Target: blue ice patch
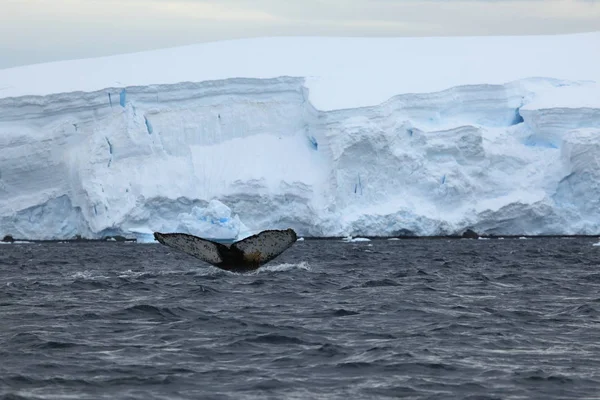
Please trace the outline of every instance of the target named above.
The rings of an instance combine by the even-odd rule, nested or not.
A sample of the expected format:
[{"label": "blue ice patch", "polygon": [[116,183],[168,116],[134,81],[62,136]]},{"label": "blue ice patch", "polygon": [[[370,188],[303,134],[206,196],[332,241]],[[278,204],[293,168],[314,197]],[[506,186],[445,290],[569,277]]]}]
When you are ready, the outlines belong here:
[{"label": "blue ice patch", "polygon": [[145,121],[145,123],[147,130],[148,134],[152,134],[153,132],[153,128],[150,122],[147,117],[144,117]]},{"label": "blue ice patch", "polygon": [[523,143],[525,146],[530,147],[537,147],[546,148],[557,149],[560,147],[546,139],[540,138],[533,135],[527,138]]},{"label": "blue ice patch", "polygon": [[516,125],[520,124],[524,122],[524,119],[520,113],[520,108],[516,108],[518,109],[515,109],[515,114],[511,123],[511,125]]},{"label": "blue ice patch", "polygon": [[308,139],[310,143],[314,150],[318,150],[318,144],[317,140],[313,136],[309,136]]},{"label": "blue ice patch", "polygon": [[125,107],[126,101],[126,96],[127,94],[126,89],[122,89],[122,91],[120,93],[120,105],[123,107]]}]

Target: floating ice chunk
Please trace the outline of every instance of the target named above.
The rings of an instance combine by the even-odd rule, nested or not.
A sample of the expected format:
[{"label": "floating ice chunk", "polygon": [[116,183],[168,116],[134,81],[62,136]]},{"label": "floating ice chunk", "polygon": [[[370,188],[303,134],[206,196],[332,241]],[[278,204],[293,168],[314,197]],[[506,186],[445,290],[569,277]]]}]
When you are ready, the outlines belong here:
[{"label": "floating ice chunk", "polygon": [[353,238],[352,236],[348,236],[342,239],[343,242],[353,243],[356,242],[367,242],[371,241],[371,240],[367,238],[363,238],[359,237]]}]

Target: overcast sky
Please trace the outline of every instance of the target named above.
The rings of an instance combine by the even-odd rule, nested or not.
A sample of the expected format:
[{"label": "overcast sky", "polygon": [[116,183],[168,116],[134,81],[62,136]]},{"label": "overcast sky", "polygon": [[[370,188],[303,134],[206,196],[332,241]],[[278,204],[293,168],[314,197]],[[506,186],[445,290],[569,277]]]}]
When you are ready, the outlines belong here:
[{"label": "overcast sky", "polygon": [[92,57],[225,39],[260,36],[289,35],[370,36],[417,36],[550,34],[578,32],[600,31],[600,0],[306,0],[0,0],[0,68],[57,60]]}]

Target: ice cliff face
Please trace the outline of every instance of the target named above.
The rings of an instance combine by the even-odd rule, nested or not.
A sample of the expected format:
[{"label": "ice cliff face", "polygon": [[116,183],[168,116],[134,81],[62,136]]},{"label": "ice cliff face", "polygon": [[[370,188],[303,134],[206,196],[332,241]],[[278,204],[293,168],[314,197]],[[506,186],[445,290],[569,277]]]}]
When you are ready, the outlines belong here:
[{"label": "ice cliff face", "polygon": [[269,79],[228,79],[204,82],[141,86],[38,96],[0,98],[0,235],[37,239],[68,238],[78,234],[89,237],[119,234],[132,237],[131,230],[180,231],[218,238],[242,237],[263,229],[292,227],[302,235],[434,235],[459,233],[469,227],[481,233],[508,234],[600,234],[600,100],[598,84],[547,79],[526,79],[499,85],[465,85],[438,92],[398,95],[376,106],[327,111],[314,109],[304,78],[281,77]]}]

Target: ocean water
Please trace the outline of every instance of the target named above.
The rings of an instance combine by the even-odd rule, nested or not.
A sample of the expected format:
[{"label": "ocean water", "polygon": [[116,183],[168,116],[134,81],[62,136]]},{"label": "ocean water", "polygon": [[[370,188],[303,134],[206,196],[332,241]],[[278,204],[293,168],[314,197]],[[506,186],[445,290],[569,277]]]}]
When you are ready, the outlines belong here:
[{"label": "ocean water", "polygon": [[444,399],[565,399],[600,398],[600,249],[589,239],[499,240],[412,240],[345,243],[338,241],[300,241],[280,257],[257,272],[243,275],[221,271],[163,246],[122,243],[73,243],[0,245],[0,399],[367,399],[371,398]]}]

